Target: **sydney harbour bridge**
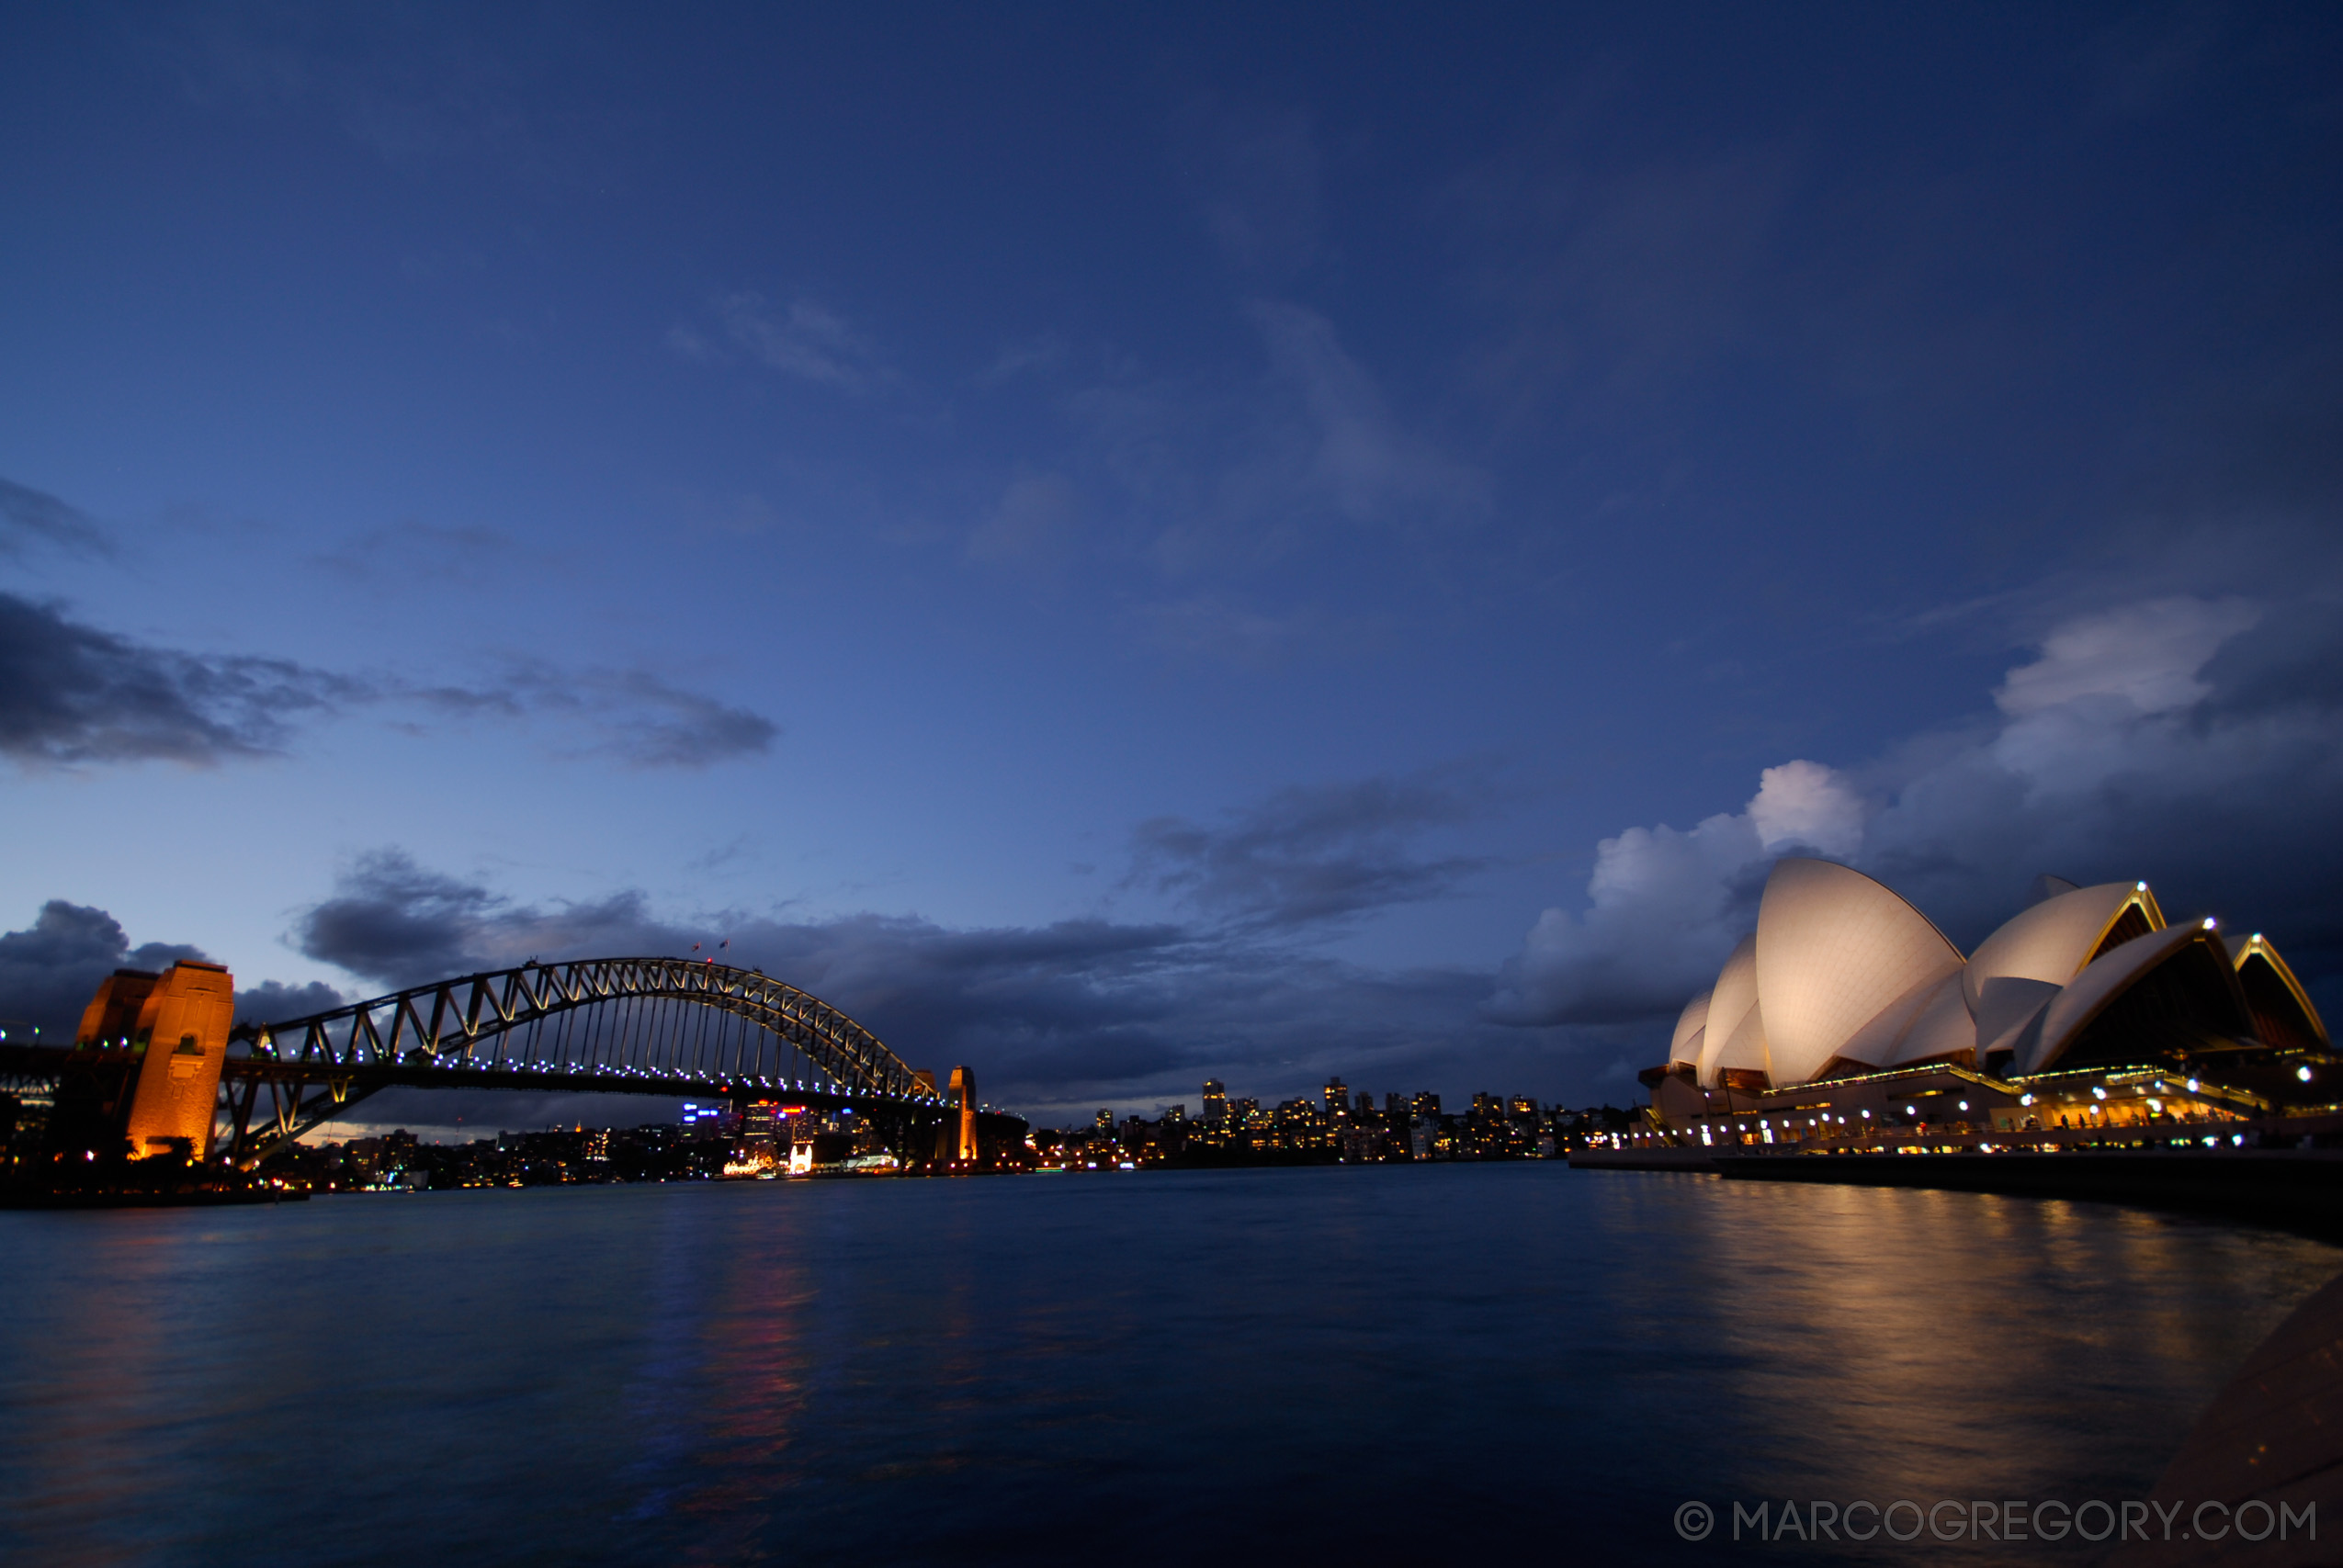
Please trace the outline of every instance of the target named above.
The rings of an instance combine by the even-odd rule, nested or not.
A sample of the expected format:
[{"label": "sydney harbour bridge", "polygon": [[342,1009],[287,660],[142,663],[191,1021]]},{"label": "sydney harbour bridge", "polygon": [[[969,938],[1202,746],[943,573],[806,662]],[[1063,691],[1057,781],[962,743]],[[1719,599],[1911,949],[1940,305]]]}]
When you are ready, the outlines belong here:
[{"label": "sydney harbour bridge", "polygon": [[55,1116],[76,1116],[130,1142],[133,1156],[170,1150],[248,1169],[386,1089],[654,1094],[749,1103],[775,1100],[820,1115],[851,1111],[912,1164],[968,1168],[1019,1123],[977,1107],[972,1072],[956,1066],[945,1084],[910,1066],[841,1010],[759,971],[677,957],[621,957],[538,963],[441,980],[297,1019],[232,1021],[232,981],[219,966],[181,963],[164,976],[120,970],[99,986],[72,1047],[0,1043],[0,1089],[53,1098]]}]

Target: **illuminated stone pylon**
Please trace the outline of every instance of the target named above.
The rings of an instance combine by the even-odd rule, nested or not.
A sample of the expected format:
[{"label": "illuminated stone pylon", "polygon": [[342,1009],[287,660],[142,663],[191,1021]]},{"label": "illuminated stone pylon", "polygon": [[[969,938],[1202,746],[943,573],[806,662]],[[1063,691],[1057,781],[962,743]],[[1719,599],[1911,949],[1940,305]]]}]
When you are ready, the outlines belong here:
[{"label": "illuminated stone pylon", "polygon": [[977,1134],[977,1109],[972,1068],[963,1066],[952,1069],[949,1082],[952,1092],[957,1097],[959,1118],[956,1157],[960,1162],[973,1164],[979,1159],[979,1145]]},{"label": "illuminated stone pylon", "polygon": [[233,1014],[233,983],[229,970],[205,962],[181,961],[161,975],[119,969],[101,982],[84,1015],[76,1038],[81,1048],[129,1048],[133,1057],[123,1130],[134,1156],[167,1154],[183,1143],[191,1158],[207,1158],[213,1122],[213,1110]]}]

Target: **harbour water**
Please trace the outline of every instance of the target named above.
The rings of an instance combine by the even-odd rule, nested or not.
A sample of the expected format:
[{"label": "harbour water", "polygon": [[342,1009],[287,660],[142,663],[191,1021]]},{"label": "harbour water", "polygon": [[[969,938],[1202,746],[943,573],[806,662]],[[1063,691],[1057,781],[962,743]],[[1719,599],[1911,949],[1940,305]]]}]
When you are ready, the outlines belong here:
[{"label": "harbour water", "polygon": [[[2283,1314],[2343,1265],[2343,1251],[2288,1235],[2110,1207],[1928,1191],[1781,1188],[1669,1174],[1577,1172],[1552,1163],[855,1182],[701,1184],[351,1196],[227,1211],[0,1214],[0,1561],[32,1563],[843,1563],[1046,1561],[1447,1562],[1527,1552],[1540,1560],[1725,1562],[1746,1552],[1839,1561],[2095,1561],[2090,1542],[1737,1545],[1725,1530],[1732,1501],[2120,1498],[2143,1495],[2210,1395]],[[1672,1521],[1689,1499],[1719,1510],[1716,1534],[1687,1543]]]}]

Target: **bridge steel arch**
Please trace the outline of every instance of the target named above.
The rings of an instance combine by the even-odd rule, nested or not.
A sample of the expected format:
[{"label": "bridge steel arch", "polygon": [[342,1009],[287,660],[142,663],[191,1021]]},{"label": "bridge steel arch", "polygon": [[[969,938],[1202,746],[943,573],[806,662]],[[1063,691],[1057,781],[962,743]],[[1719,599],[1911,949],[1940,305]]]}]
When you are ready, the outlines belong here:
[{"label": "bridge steel arch", "polygon": [[626,957],[526,964],[439,981],[295,1020],[235,1026],[222,1074],[221,1114],[227,1120],[232,1159],[247,1168],[374,1092],[398,1086],[749,1096],[781,1094],[813,1104],[877,1106],[934,1119],[945,1109],[927,1075],[917,1073],[859,1023],[825,1001],[756,971],[679,958]]}]

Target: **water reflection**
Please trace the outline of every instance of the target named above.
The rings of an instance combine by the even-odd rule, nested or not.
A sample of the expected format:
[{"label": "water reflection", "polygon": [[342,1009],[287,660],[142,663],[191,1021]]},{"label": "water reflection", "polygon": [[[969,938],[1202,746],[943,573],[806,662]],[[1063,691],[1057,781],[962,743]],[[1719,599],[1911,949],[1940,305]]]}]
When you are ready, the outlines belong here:
[{"label": "water reflection", "polygon": [[1690,1557],[1668,1522],[1680,1500],[2137,1495],[2216,1386],[2263,1332],[2343,1260],[2317,1243],[2100,1207],[1951,1193],[1729,1184],[1700,1178],[1513,1168],[1184,1174],[976,1182],[692,1186],[357,1197],[231,1215],[0,1215],[0,1543],[31,1561],[390,1562],[457,1551],[481,1562],[1021,1561],[1046,1541],[1108,1541],[1124,1561],[1187,1560],[1207,1540],[1239,1561],[1340,1547],[1352,1562],[1421,1562],[1518,1550]]}]

